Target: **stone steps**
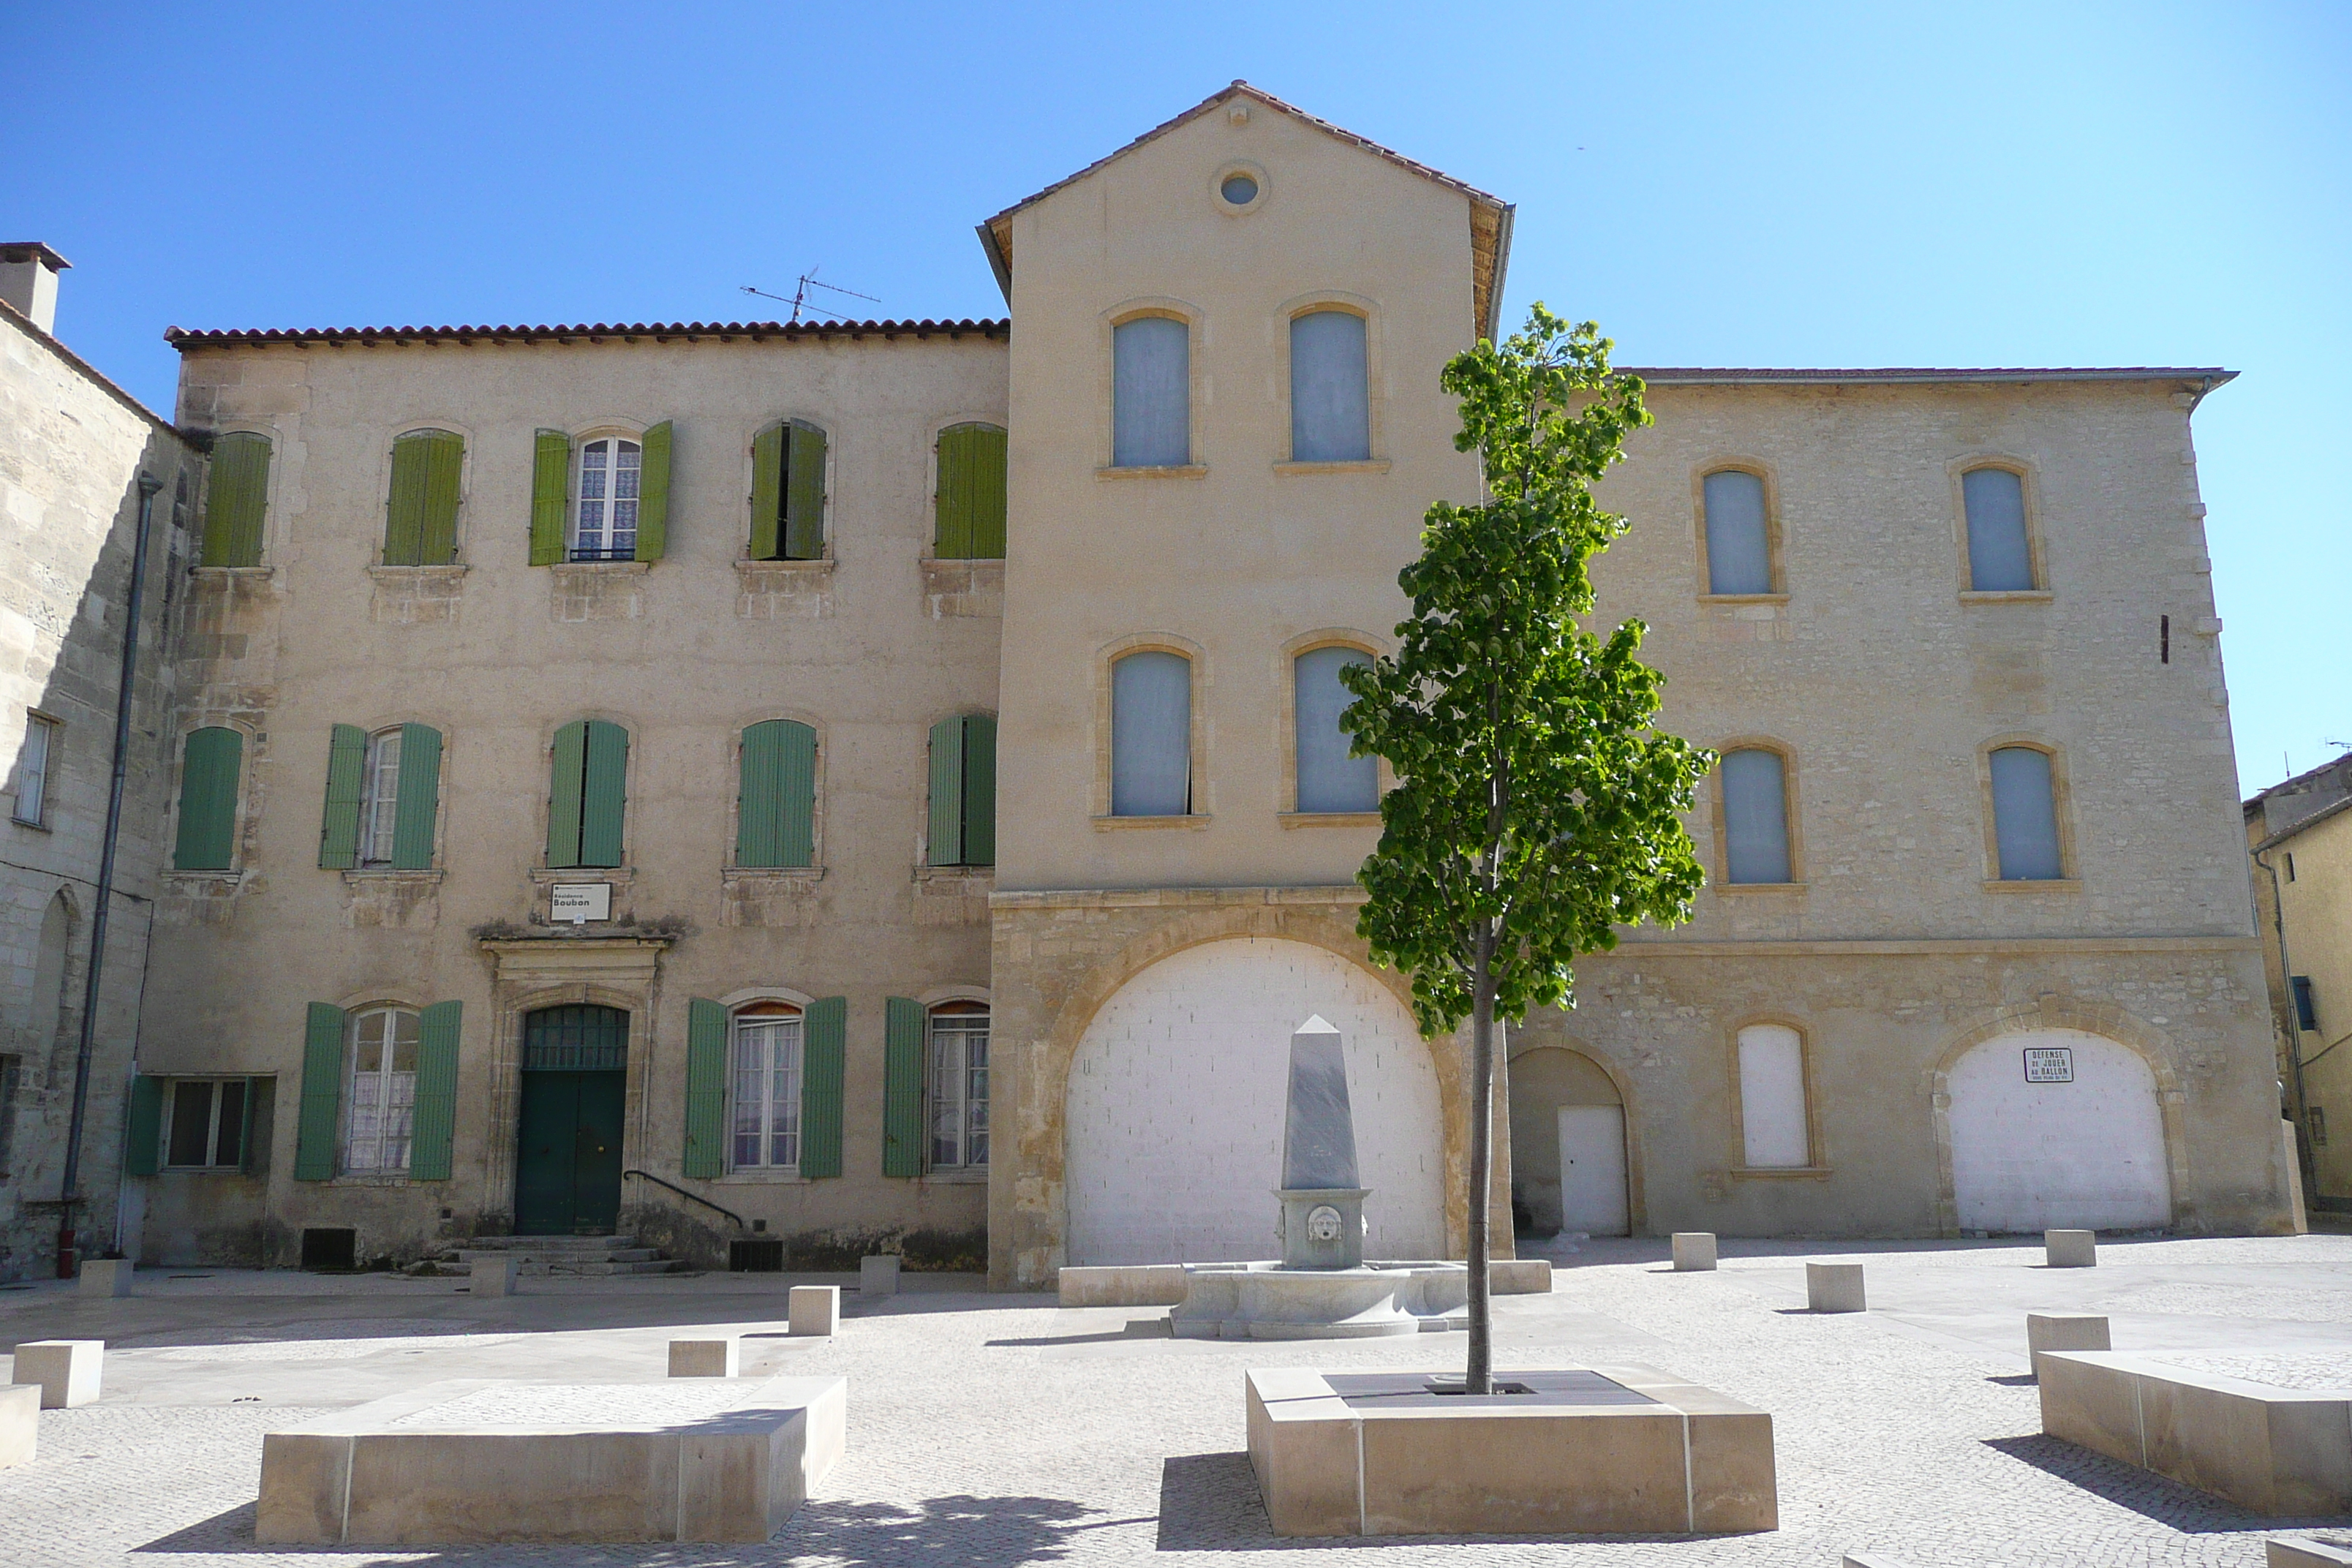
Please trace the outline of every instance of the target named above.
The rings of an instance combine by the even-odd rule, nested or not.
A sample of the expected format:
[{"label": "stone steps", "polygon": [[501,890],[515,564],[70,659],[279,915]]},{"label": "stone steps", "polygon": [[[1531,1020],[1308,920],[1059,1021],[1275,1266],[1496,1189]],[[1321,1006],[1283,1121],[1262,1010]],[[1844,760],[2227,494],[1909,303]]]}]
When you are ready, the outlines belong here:
[{"label": "stone steps", "polygon": [[635,1237],[621,1236],[598,1237],[491,1237],[473,1238],[448,1252],[438,1262],[461,1268],[479,1260],[514,1257],[519,1259],[518,1274],[526,1277],[541,1276],[604,1277],[666,1274],[688,1270],[688,1263],[664,1258],[656,1248],[638,1245]]}]

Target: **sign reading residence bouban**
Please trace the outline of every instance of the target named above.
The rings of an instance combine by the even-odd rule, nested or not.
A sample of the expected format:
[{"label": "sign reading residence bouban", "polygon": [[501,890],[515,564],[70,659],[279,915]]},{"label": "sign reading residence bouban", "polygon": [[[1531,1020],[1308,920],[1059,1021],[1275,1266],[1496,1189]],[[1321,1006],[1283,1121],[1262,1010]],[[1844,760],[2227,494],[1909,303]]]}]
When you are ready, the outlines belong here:
[{"label": "sign reading residence bouban", "polygon": [[551,922],[583,924],[591,921],[602,921],[610,920],[612,887],[609,883],[599,882],[589,884],[557,884],[551,889],[550,917]]},{"label": "sign reading residence bouban", "polygon": [[2070,1083],[2074,1081],[2071,1047],[2030,1047],[2023,1050],[2024,1079],[2028,1083]]}]

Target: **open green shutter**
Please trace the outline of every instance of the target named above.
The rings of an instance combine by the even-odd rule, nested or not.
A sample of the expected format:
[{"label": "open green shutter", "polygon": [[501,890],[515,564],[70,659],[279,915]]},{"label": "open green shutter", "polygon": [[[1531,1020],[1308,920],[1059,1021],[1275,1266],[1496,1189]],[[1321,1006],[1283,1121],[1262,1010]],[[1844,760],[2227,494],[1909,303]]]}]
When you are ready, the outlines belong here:
[{"label": "open green shutter", "polygon": [[123,1170],[131,1176],[152,1176],[160,1169],[160,1155],[163,1079],[140,1074],[131,1079],[123,1147]]},{"label": "open green shutter", "polygon": [[923,1167],[923,1128],[922,1107],[924,1020],[922,1009],[913,999],[893,996],[886,1001],[883,1174],[906,1179],[921,1175]]},{"label": "open green shutter", "polygon": [[529,543],[529,563],[535,566],[558,563],[564,560],[568,481],[571,458],[571,440],[564,431],[541,428],[535,433],[531,508]]},{"label": "open green shutter", "polygon": [[682,1163],[683,1174],[689,1179],[711,1180],[725,1173],[726,1095],[729,1019],[726,1009],[715,1000],[690,998],[686,1070],[686,1133]]},{"label": "open green shutter", "polygon": [[971,426],[955,426],[940,431],[936,447],[937,468],[935,500],[935,556],[940,559],[963,559],[971,556],[971,523],[968,479]]},{"label": "open green shutter", "polygon": [[843,1112],[845,1062],[845,999],[839,996],[816,999],[806,1012],[804,1028],[800,1173],[805,1177],[838,1177],[843,1172]]},{"label": "open green shutter", "polygon": [[240,1123],[238,1171],[243,1175],[254,1175],[263,1167],[255,1149],[254,1134],[257,1121],[257,1104],[263,1093],[274,1085],[274,1078],[246,1078]]},{"label": "open green shutter", "polygon": [[336,1174],[345,1018],[343,1010],[328,1003],[310,1003],[308,1009],[294,1178],[302,1181],[328,1181]]},{"label": "open green shutter", "polygon": [[596,719],[586,725],[581,810],[581,866],[614,868],[623,865],[627,731],[618,724]]},{"label": "open green shutter", "polygon": [[[953,505],[961,520],[960,547],[953,554],[976,559],[1001,559],[1005,553],[1007,435],[1003,429],[991,425],[972,424],[954,427],[942,435],[941,502],[949,498],[949,477],[945,466],[950,448],[949,437],[954,437]],[[938,552],[943,557],[950,553],[943,543]]]},{"label": "open green shutter", "polygon": [[462,1004],[454,1000],[432,1004],[420,1011],[409,1174],[414,1181],[444,1181],[451,1178]]},{"label": "open green shutter", "polygon": [[268,437],[253,432],[232,432],[219,437],[213,449],[209,472],[201,561],[203,565],[234,567],[257,565],[261,552],[271,446]]},{"label": "open green shutter", "polygon": [[936,868],[964,865],[964,719],[956,716],[937,721],[929,731],[929,796],[928,838],[928,862]]},{"label": "open green shutter", "polygon": [[785,500],[784,556],[798,560],[821,560],[824,552],[824,514],[827,437],[822,429],[797,419],[790,424]]},{"label": "open green shutter", "polygon": [[739,795],[737,866],[746,868],[774,868],[782,866],[782,777],[784,721],[770,721],[750,726],[742,733],[739,773]]},{"label": "open green shutter", "polygon": [[463,438],[451,433],[436,432],[422,439],[425,449],[423,513],[420,525],[419,561],[426,564],[443,564],[456,560],[456,533],[464,451]]},{"label": "open green shutter", "polygon": [[807,868],[814,865],[814,813],[816,763],[816,733],[811,726],[793,721],[780,721],[778,789],[778,865],[786,868]]},{"label": "open green shutter", "polygon": [[772,560],[779,557],[785,441],[785,426],[776,426],[758,433],[753,445],[753,482],[749,557],[753,560]]},{"label": "open green shutter", "polygon": [[217,726],[193,731],[185,740],[174,865],[178,870],[225,870],[232,868],[238,784],[241,768],[242,733],[235,730]]},{"label": "open green shutter", "polygon": [[635,560],[648,563],[661,559],[666,550],[667,511],[670,493],[673,424],[666,420],[646,430],[641,444],[640,494],[635,546]]},{"label": "open green shutter", "polygon": [[583,779],[587,722],[577,721],[559,728],[552,741],[546,861],[550,868],[570,868],[581,865],[582,788]]},{"label": "open green shutter", "polygon": [[383,563],[387,565],[413,565],[421,563],[429,463],[428,433],[415,433],[398,437],[394,443]]},{"label": "open green shutter", "polygon": [[963,732],[963,789],[962,814],[963,865],[992,868],[994,861],[996,738],[996,718],[992,715],[972,715],[965,719]]},{"label": "open green shutter", "polygon": [[367,733],[357,726],[337,723],[331,730],[319,863],[322,868],[350,869],[358,864],[358,844]]},{"label": "open green shutter", "polygon": [[439,731],[420,723],[403,724],[392,864],[397,869],[428,869],[433,866],[442,740]]}]

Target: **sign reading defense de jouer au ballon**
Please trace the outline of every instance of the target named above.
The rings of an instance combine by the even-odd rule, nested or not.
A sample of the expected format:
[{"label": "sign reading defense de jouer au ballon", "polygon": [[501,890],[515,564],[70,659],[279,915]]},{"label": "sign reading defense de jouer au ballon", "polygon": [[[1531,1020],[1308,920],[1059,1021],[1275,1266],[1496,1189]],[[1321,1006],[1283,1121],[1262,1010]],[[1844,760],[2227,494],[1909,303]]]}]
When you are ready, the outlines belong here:
[{"label": "sign reading defense de jouer au ballon", "polygon": [[2074,1081],[2071,1047],[2030,1047],[2023,1050],[2024,1079],[2028,1083],[2070,1083]]},{"label": "sign reading defense de jouer au ballon", "polygon": [[581,923],[607,921],[611,918],[611,883],[598,882],[588,884],[557,884],[551,889],[550,919],[552,923]]}]

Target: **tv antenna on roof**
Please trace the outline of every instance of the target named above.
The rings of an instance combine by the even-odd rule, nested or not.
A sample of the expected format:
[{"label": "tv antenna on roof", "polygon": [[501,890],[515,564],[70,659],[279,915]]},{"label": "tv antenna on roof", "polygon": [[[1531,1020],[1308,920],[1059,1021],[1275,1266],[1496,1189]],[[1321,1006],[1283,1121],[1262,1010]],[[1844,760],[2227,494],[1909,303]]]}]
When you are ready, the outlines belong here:
[{"label": "tv antenna on roof", "polygon": [[798,324],[804,310],[838,321],[851,320],[847,314],[815,304],[809,300],[809,290],[815,289],[868,300],[878,305],[882,302],[875,297],[821,281],[816,277],[817,268],[814,267],[798,278],[795,294],[788,299],[751,286],[740,286],[743,292],[788,303],[793,308],[790,321]]}]

